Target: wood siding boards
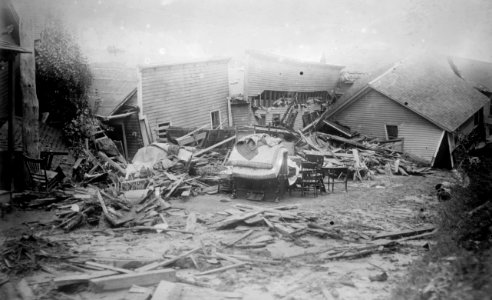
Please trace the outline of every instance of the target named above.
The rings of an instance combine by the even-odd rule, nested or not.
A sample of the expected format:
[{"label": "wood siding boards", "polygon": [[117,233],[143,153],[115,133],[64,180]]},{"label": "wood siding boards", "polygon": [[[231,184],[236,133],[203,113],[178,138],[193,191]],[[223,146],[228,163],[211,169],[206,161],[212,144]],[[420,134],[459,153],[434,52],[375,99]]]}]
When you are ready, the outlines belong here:
[{"label": "wood siding boards", "polygon": [[219,110],[222,122],[227,125],[228,121],[227,102],[225,98],[229,96],[228,75],[228,60],[213,61],[149,67],[141,68],[141,86],[142,112],[147,117],[154,139],[156,136],[155,129],[158,123],[171,121],[173,126],[184,127],[198,127],[211,123],[210,112]]},{"label": "wood siding boards", "polygon": [[289,59],[284,59],[280,57],[260,55],[255,53],[248,53],[245,81],[245,95],[250,96],[256,96],[267,90],[275,91],[300,92],[330,91],[336,88],[342,66],[335,66],[318,63],[311,63],[295,62]]},{"label": "wood siding boards", "polygon": [[371,89],[354,102],[350,104],[342,110],[334,114],[330,119],[339,121],[343,125],[348,126],[353,130],[369,136],[386,139],[385,124],[394,125],[398,125],[399,137],[404,138],[404,151],[413,154],[431,162],[442,134],[443,130],[425,119],[409,110],[378,92]]},{"label": "wood siding boards", "polygon": [[249,102],[248,104],[243,104],[237,105],[231,104],[231,109],[233,122],[233,126],[243,126],[252,125],[253,122],[252,117],[252,113]]}]

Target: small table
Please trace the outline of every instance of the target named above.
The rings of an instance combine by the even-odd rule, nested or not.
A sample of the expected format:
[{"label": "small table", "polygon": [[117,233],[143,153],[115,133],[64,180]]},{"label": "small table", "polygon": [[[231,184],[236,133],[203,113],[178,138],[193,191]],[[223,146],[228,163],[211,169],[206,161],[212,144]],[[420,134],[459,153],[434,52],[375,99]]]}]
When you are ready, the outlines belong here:
[{"label": "small table", "polygon": [[[337,183],[344,183],[345,185],[345,190],[347,193],[348,177],[348,167],[322,167],[322,169],[324,176],[328,177],[328,191],[331,183],[331,190],[333,193],[334,189],[334,184]],[[344,175],[344,179],[342,180],[335,180],[339,178],[342,173]]]}]

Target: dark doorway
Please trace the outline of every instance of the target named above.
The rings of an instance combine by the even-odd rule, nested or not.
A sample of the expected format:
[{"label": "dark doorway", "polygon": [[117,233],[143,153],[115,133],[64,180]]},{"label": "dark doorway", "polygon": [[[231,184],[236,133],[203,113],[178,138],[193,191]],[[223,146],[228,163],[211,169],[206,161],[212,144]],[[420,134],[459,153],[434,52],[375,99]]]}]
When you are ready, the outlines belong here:
[{"label": "dark doorway", "polygon": [[437,153],[434,163],[433,167],[438,168],[451,169],[452,167],[451,157],[449,148],[448,137],[448,133],[445,133],[442,140]]}]

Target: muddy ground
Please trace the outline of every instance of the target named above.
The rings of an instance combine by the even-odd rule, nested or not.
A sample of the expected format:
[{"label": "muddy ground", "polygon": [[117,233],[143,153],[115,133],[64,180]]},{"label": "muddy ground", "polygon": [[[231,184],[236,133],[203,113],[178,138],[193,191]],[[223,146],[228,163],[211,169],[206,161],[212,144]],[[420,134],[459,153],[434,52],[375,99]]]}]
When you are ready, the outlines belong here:
[{"label": "muddy ground", "polygon": [[[180,260],[174,267],[179,278],[207,287],[203,289],[191,284],[183,291],[181,299],[388,299],[391,291],[402,279],[412,261],[419,257],[433,245],[431,240],[423,239],[402,242],[395,246],[351,259],[332,259],[334,249],[361,247],[379,242],[371,238],[378,233],[414,229],[433,224],[436,217],[436,207],[440,205],[436,198],[434,186],[443,181],[454,181],[451,172],[436,171],[427,177],[415,176],[380,176],[371,181],[349,182],[348,193],[344,192],[343,186],[335,186],[335,193],[328,193],[315,197],[302,197],[295,192],[278,203],[268,202],[254,202],[242,199],[230,199],[228,194],[205,195],[183,200],[170,200],[173,207],[165,216],[171,227],[184,227],[188,213],[195,212],[199,219],[193,235],[174,232],[169,233],[115,232],[101,228],[80,228],[68,233],[49,227],[49,221],[54,212],[42,211],[15,211],[5,216],[0,222],[1,233],[0,245],[9,237],[15,236],[29,228],[34,229],[35,235],[66,244],[75,255],[73,261],[93,260],[97,262],[131,269],[151,262],[183,253],[200,245],[221,253],[247,256],[252,260],[249,264],[220,273],[198,276],[192,274],[230,264],[209,255],[195,254],[196,266],[189,258]],[[343,233],[343,238],[337,239],[304,235],[294,240],[288,239],[277,233],[270,232],[265,225],[252,227],[240,226],[233,229],[215,230],[212,225],[225,217],[224,211],[233,208],[237,203],[265,207],[293,204],[298,204],[297,213],[317,218],[316,223],[322,226],[334,228]],[[62,292],[54,290],[53,278],[70,274],[81,274],[69,263],[57,263],[44,262],[43,269],[11,277],[11,282],[25,278],[38,298],[51,299],[143,299],[151,293],[153,287],[147,289],[148,293],[131,293],[127,290],[107,293],[95,293],[85,288]],[[269,235],[273,237],[273,242],[264,247],[248,249],[226,247],[221,243],[232,241],[250,229],[256,230],[248,239]],[[384,271],[388,279],[373,280]],[[224,292],[215,295],[212,290]]]}]

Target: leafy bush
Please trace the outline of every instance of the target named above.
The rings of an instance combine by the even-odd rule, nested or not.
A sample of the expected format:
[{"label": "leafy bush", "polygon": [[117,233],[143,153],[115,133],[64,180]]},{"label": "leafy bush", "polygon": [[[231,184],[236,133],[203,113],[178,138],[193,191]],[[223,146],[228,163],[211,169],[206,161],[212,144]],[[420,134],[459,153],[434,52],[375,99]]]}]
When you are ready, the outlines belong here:
[{"label": "leafy bush", "polygon": [[94,120],[88,105],[88,93],[92,80],[92,76],[87,62],[74,38],[65,30],[63,25],[58,19],[53,19],[41,33],[41,39],[36,45],[36,71],[37,93],[39,100],[41,112],[49,112],[49,123],[64,129],[64,135],[72,146],[78,146],[84,138],[88,136],[89,131],[94,124]]}]

